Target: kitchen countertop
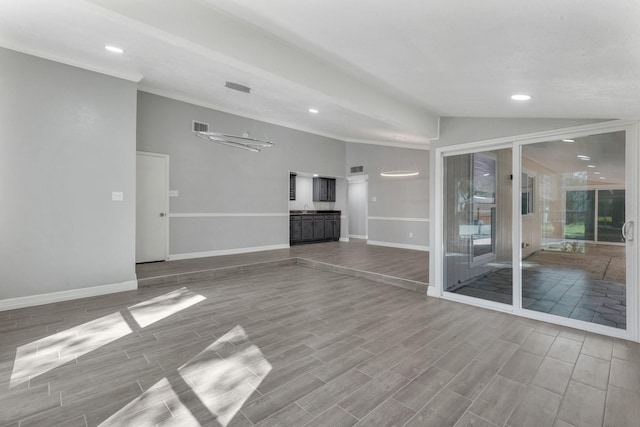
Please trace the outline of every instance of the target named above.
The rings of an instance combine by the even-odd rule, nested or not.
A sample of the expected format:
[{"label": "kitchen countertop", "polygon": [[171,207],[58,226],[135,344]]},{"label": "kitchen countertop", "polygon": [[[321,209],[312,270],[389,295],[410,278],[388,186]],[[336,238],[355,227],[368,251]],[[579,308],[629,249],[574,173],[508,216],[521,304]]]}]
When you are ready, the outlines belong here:
[{"label": "kitchen countertop", "polygon": [[341,214],[341,211],[337,210],[305,210],[307,211],[299,210],[290,210],[290,215],[307,215],[328,214]]}]

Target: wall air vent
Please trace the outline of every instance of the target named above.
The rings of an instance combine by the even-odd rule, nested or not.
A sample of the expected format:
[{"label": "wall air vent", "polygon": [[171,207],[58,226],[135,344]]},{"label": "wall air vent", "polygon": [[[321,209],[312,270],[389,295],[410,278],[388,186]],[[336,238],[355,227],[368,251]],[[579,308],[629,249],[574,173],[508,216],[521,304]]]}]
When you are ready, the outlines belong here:
[{"label": "wall air vent", "polygon": [[195,132],[208,132],[209,130],[209,124],[207,123],[199,122],[194,120],[192,123],[192,131]]},{"label": "wall air vent", "polygon": [[225,85],[227,88],[245,93],[250,93],[251,89],[250,87],[246,86],[233,82],[231,82],[227,81]]},{"label": "wall air vent", "polygon": [[351,173],[362,173],[364,169],[363,166],[355,166],[350,168]]}]

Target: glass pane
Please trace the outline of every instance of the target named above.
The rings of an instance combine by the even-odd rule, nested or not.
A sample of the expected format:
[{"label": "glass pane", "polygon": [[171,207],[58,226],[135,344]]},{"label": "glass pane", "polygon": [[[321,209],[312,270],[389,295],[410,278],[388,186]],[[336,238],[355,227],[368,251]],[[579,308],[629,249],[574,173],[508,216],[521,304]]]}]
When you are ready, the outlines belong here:
[{"label": "glass pane", "polygon": [[[566,191],[565,234],[565,239],[572,239],[593,241],[595,236],[594,231],[595,197],[595,191],[591,190],[581,190],[579,191]],[[572,177],[574,185],[576,177]]]},{"label": "glass pane", "polygon": [[625,222],[625,190],[600,190],[598,193],[598,241],[605,242],[624,242],[622,235],[621,230]]},{"label": "glass pane", "polygon": [[522,168],[534,172],[536,177],[533,194],[534,213],[521,216],[523,242],[522,279],[522,304],[524,308],[554,315],[626,329],[626,248],[621,242],[620,230],[625,220],[625,132],[615,132],[588,136],[566,141],[553,141],[522,146]]},{"label": "glass pane", "polygon": [[471,226],[469,232],[472,241],[473,249],[473,260],[477,262],[485,256],[495,255],[494,235],[495,211],[496,177],[496,162],[495,158],[489,155],[481,153],[472,154],[473,180],[472,219]]},{"label": "glass pane", "polygon": [[444,158],[445,187],[444,192],[444,240],[445,246],[444,269],[444,288],[447,291],[508,304],[512,304],[512,271],[511,256],[512,240],[511,236],[512,208],[511,180],[512,166],[511,149],[452,156]]}]

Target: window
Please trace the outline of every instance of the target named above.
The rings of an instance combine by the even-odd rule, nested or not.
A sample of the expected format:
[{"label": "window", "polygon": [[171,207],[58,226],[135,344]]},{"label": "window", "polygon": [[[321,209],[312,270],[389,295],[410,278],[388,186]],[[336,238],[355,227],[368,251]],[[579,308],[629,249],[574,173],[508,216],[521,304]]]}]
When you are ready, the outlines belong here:
[{"label": "window", "polygon": [[522,215],[530,215],[535,213],[534,193],[535,187],[535,176],[527,172],[523,172],[521,175],[522,203]]}]

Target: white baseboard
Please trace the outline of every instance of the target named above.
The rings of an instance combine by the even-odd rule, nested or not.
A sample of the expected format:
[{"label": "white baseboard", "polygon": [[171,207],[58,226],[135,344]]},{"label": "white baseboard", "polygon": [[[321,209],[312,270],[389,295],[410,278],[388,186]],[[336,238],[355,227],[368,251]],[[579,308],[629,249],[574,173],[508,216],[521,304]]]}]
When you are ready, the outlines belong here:
[{"label": "white baseboard", "polygon": [[113,284],[103,285],[50,293],[0,300],[0,311],[4,311],[52,303],[96,296],[134,290],[138,289],[138,284],[137,280],[130,281]]},{"label": "white baseboard", "polygon": [[347,242],[351,241],[349,239],[349,237],[345,238],[342,237],[338,240],[341,242]]},{"label": "white baseboard", "polygon": [[274,245],[255,247],[238,248],[232,249],[198,252],[169,255],[169,261],[199,258],[216,256],[229,255],[264,251],[282,249],[288,249],[290,244],[281,244],[279,245]]},{"label": "white baseboard", "polygon": [[365,239],[364,240],[368,239],[368,236],[366,235],[357,235],[351,234],[350,233],[349,238],[361,239]]},{"label": "white baseboard", "polygon": [[422,251],[429,251],[429,246],[418,245],[404,244],[400,243],[386,242],[367,240],[367,244],[381,246],[397,248],[408,249]]},{"label": "white baseboard", "polygon": [[437,292],[434,286],[428,286],[427,291],[427,295],[433,297],[440,297],[440,296]]}]

